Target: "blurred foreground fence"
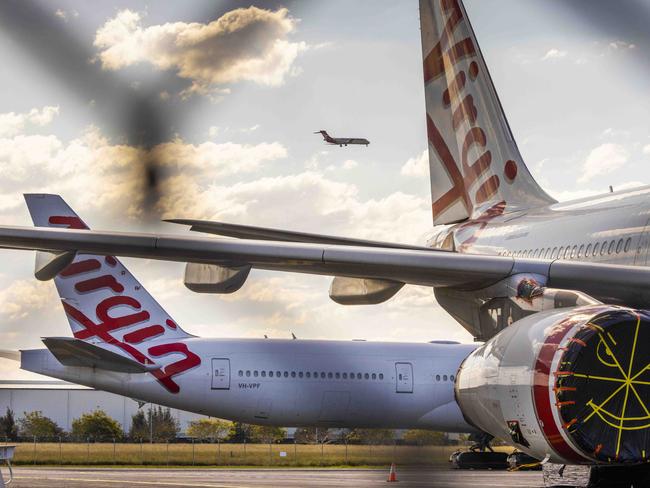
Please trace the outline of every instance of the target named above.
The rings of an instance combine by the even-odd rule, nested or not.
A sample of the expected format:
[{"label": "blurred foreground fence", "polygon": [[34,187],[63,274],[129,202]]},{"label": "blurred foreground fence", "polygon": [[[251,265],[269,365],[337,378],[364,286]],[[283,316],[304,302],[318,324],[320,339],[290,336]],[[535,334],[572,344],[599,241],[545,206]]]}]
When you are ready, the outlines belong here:
[{"label": "blurred foreground fence", "polygon": [[14,460],[14,465],[123,465],[246,466],[295,466],[386,465],[394,462],[404,465],[437,465],[447,463],[450,455],[458,446],[449,445],[437,446],[330,444],[249,444],[217,443],[92,443],[23,442],[18,444]]}]

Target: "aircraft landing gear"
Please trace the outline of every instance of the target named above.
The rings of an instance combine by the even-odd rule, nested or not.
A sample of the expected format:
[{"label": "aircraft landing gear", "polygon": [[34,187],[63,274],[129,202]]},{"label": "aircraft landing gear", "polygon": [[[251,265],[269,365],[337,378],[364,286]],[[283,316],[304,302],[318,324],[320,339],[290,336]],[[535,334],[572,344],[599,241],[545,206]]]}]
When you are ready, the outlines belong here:
[{"label": "aircraft landing gear", "polygon": [[508,468],[508,454],[500,452],[496,452],[491,448],[490,443],[494,437],[486,433],[482,433],[470,435],[470,440],[475,442],[466,452],[457,451],[451,456],[450,461],[455,469],[489,469],[504,470]]}]

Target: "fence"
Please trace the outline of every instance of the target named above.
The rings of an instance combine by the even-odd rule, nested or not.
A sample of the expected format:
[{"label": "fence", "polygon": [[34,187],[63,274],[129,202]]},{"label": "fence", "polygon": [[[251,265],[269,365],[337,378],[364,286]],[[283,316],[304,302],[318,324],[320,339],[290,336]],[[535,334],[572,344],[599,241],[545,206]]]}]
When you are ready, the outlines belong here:
[{"label": "fence", "polygon": [[438,465],[447,463],[450,455],[458,446],[361,445],[355,444],[283,444],[181,443],[125,443],[121,442],[97,443],[37,442],[18,443],[14,460],[15,465],[91,465],[224,466],[342,466],[385,465],[394,462],[404,465]]}]

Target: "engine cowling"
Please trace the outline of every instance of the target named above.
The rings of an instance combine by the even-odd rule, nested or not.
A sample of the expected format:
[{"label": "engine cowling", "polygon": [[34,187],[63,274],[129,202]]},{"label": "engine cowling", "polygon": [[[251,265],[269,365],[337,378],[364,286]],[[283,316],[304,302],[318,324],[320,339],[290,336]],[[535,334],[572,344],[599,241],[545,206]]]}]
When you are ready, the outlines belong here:
[{"label": "engine cowling", "polygon": [[650,455],[650,312],[604,305],[593,305],[538,313],[516,322],[474,351],[463,363],[457,375],[456,398],[467,421],[482,430],[502,439],[509,439],[522,450],[537,458],[564,464],[614,464],[647,462]]}]

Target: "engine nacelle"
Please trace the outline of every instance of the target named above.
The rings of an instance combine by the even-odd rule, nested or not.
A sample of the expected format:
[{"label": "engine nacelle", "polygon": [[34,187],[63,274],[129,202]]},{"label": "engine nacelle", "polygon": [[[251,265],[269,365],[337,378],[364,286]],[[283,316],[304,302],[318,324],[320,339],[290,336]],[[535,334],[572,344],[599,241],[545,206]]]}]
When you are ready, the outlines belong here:
[{"label": "engine nacelle", "polygon": [[547,458],[552,462],[564,464],[625,463],[647,462],[650,455],[650,312],[605,305],[591,305],[537,313],[516,322],[471,353],[461,366],[456,379],[456,398],[467,421],[482,430],[504,440],[510,439],[518,448],[539,459]]}]

